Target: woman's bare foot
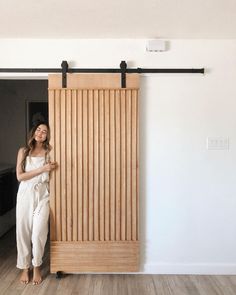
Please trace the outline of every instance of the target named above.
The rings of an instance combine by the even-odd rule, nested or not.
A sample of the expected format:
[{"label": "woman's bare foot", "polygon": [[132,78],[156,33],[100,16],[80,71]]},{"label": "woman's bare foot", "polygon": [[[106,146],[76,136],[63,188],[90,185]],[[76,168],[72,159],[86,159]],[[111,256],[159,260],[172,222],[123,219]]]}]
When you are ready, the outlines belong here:
[{"label": "woman's bare foot", "polygon": [[42,282],[42,278],[41,274],[40,269],[39,267],[34,267],[33,272],[33,285],[37,285],[41,283]]},{"label": "woman's bare foot", "polygon": [[23,284],[28,284],[29,282],[29,269],[23,269],[22,272],[20,279],[20,282]]}]

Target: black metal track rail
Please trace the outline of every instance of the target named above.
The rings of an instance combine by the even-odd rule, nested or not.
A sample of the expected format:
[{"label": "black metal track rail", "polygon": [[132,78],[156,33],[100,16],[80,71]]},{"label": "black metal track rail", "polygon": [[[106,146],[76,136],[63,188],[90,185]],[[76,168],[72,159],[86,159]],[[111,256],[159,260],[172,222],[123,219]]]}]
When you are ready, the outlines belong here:
[{"label": "black metal track rail", "polygon": [[[160,69],[142,68],[130,69],[126,69],[125,73],[140,73],[138,74],[147,73],[199,73],[204,74],[204,68],[196,69],[182,68],[184,69],[172,68],[160,68]],[[62,69],[58,68],[0,68],[0,73],[62,73]],[[121,69],[111,68],[76,68],[72,69],[68,69],[67,73],[121,73]]]},{"label": "black metal track rail", "polygon": [[158,73],[171,74],[169,73],[177,74],[181,74],[189,73],[193,74],[195,73],[199,74],[204,74],[204,68],[158,68],[127,68],[127,64],[125,61],[121,61],[120,68],[69,68],[67,61],[63,61],[60,68],[0,68],[0,73],[62,73],[62,85],[64,89],[67,85],[66,76],[67,73],[121,73],[121,87],[124,88],[126,87],[126,74],[129,73],[139,73],[137,74],[154,73],[152,74]]}]

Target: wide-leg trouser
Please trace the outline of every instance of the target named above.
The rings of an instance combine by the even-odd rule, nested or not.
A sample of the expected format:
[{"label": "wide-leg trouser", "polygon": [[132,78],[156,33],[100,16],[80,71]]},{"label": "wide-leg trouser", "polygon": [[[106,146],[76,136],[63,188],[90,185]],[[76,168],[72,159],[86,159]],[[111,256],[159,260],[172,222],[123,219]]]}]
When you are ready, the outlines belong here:
[{"label": "wide-leg trouser", "polygon": [[48,233],[49,205],[49,199],[46,184],[42,183],[40,186],[40,191],[38,185],[29,184],[26,188],[19,189],[17,198],[16,215],[16,226],[17,248],[17,267],[21,269],[25,269],[31,267],[31,258],[32,260],[32,265],[36,267],[41,265]]}]

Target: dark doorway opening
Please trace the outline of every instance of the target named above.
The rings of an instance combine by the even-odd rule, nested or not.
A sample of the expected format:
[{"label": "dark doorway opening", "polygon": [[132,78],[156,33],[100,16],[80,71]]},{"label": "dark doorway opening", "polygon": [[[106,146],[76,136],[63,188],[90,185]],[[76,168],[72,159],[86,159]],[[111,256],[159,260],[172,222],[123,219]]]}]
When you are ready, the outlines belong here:
[{"label": "dark doorway opening", "polygon": [[[42,110],[42,104],[47,106],[48,98],[48,80],[4,80],[0,80],[0,134],[1,138],[0,145],[0,163],[6,163],[15,165],[17,152],[20,147],[25,145],[25,142],[27,137],[27,133],[30,127],[30,120],[29,115],[32,115],[32,111],[37,114],[37,105],[39,108],[39,114]],[[31,112],[29,112],[29,105],[31,108]],[[38,104],[34,104],[34,102],[38,102]]]}]

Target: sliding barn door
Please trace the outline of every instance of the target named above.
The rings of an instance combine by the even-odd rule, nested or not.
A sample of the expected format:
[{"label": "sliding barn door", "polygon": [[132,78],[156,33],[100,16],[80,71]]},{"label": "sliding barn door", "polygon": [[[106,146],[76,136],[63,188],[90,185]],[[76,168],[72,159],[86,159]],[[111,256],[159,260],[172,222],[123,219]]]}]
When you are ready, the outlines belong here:
[{"label": "sliding barn door", "polygon": [[52,159],[58,163],[58,169],[52,173],[50,183],[50,205],[51,209],[50,222],[50,238],[51,272],[131,272],[139,270],[139,241],[138,210],[139,206],[138,145],[138,96],[139,80],[137,74],[127,75],[127,88],[120,88],[120,74],[67,74],[67,88],[61,88],[61,75],[49,75],[49,119],[51,130]]}]

